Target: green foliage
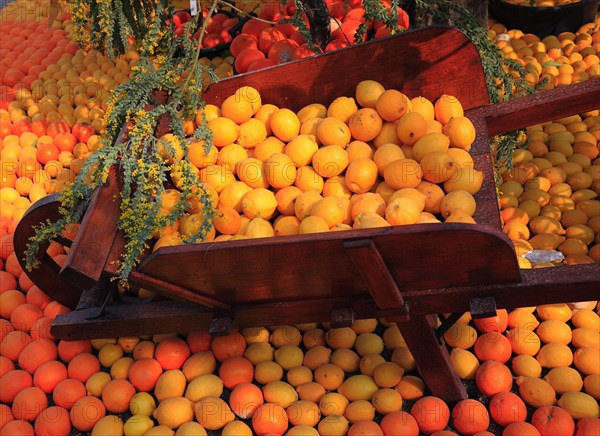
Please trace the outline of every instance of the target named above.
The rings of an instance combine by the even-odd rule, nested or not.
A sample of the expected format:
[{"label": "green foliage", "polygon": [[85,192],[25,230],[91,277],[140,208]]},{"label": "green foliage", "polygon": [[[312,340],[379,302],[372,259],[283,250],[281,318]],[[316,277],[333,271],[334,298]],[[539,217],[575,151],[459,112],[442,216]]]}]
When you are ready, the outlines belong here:
[{"label": "green foliage", "polygon": [[[120,203],[121,215],[117,226],[124,234],[126,243],[119,267],[120,279],[125,281],[148,247],[148,243],[155,234],[184,215],[191,202],[202,205],[203,224],[196,234],[188,235],[186,242],[201,242],[210,230],[213,212],[211,203],[187,157],[187,142],[184,129],[184,120],[191,120],[204,105],[201,96],[206,75],[216,81],[216,75],[198,62],[199,44],[190,36],[197,23],[194,19],[187,25],[186,32],[180,38],[176,38],[171,28],[164,29],[164,24],[170,10],[166,0],[158,0],[156,14],[149,26],[159,32],[148,31],[140,45],[142,56],[137,65],[132,68],[132,79],[115,90],[108,105],[106,131],[101,140],[101,147],[88,158],[72,186],[61,193],[61,219],[53,223],[46,222],[37,229],[36,236],[30,241],[26,255],[28,267],[36,267],[35,257],[42,243],[58,236],[67,225],[81,221],[94,189],[106,181],[111,171],[115,170],[122,183]],[[163,196],[171,186],[176,186],[181,194],[175,206],[167,212],[161,207]],[[212,146],[212,135],[205,118],[194,133],[194,140],[203,140],[208,151]],[[167,119],[174,136],[167,139],[155,138],[155,131]]]},{"label": "green foliage", "polygon": [[139,41],[151,34],[153,38],[161,39],[160,31],[165,29],[164,23],[158,23],[153,18],[160,9],[159,15],[168,14],[173,10],[170,2],[151,0],[69,0],[69,5],[75,30],[75,36],[78,43],[83,46],[88,46],[106,53],[110,58],[114,58],[128,50],[130,46],[129,38],[134,38]]}]

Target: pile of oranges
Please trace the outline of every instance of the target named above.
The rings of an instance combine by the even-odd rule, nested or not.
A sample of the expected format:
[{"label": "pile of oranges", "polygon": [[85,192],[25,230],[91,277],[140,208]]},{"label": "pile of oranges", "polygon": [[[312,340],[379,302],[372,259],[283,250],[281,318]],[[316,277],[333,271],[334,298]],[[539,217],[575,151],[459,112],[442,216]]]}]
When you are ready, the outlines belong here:
[{"label": "pile of oranges", "polygon": [[[68,29],[18,23],[11,32],[15,39],[41,32],[61,50],[48,47],[50,61],[40,61],[41,69],[27,64],[4,82],[0,124],[2,170],[0,199],[0,433],[10,435],[56,434],[201,435],[214,430],[226,435],[277,434],[457,435],[597,435],[600,430],[600,307],[596,301],[499,310],[496,317],[473,321],[467,313],[444,336],[456,374],[469,385],[476,385],[480,395],[451,406],[430,394],[396,325],[380,319],[359,320],[350,328],[333,328],[325,323],[250,328],[212,339],[207,332],[75,341],[56,340],[49,331],[54,317],[69,311],[34,285],[18,264],[11,238],[18,220],[33,201],[66,187],[88,154],[97,148],[104,95],[127,74],[137,56],[132,52],[108,67],[98,53],[77,51],[67,39]],[[257,91],[244,87],[218,108],[210,105],[202,111],[215,135],[216,147],[206,152],[203,143],[189,143],[189,157],[201,182],[211,192],[218,212],[212,239],[223,240],[383,226],[413,222],[472,221],[479,176],[468,153],[474,130],[460,110],[460,103],[449,97],[433,102],[383,89],[377,82],[364,81],[352,97],[341,97],[327,107],[313,104],[296,113],[261,102]],[[514,152],[515,169],[505,174],[499,201],[506,231],[520,254],[533,249],[559,249],[571,264],[598,261],[598,154],[598,113],[588,113],[528,128],[528,146]],[[62,75],[71,77],[83,64],[93,80],[104,81],[98,93],[83,100],[60,91]],[[199,211],[191,205],[188,214],[172,228],[159,231],[158,246],[176,243],[198,228]],[[62,246],[53,243],[47,252],[61,265],[67,257]],[[177,201],[178,190],[172,190],[163,199],[165,211]],[[451,180],[466,170],[470,183],[453,186]],[[33,88],[41,80],[50,92],[40,96]],[[40,42],[29,38],[31,56],[35,56]],[[161,138],[178,148],[174,137]]]},{"label": "pile of oranges", "polygon": [[[597,110],[582,118],[578,115],[527,128],[527,146],[516,150],[513,155],[514,168],[502,175],[504,182],[500,187],[500,197],[501,217],[504,223],[504,231],[515,244],[519,255],[532,250],[557,250],[561,252],[567,264],[575,264],[600,262],[600,202],[598,198],[600,191],[600,161],[598,144],[600,140],[600,118]],[[523,266],[530,266],[528,261],[524,260]]]},{"label": "pile of oranges", "polygon": [[[367,80],[357,84],[355,97],[338,97],[328,106],[312,103],[297,112],[263,103],[257,89],[245,86],[224,100],[220,108],[210,104],[197,115],[197,119],[206,118],[213,135],[214,146],[207,152],[204,142],[192,142],[188,147],[188,155],[199,180],[211,195],[217,211],[213,230],[207,240],[222,241],[234,239],[280,236],[434,222],[475,222],[472,217],[476,209],[475,195],[481,187],[484,174],[474,168],[473,160],[468,152],[475,138],[475,130],[458,100],[450,95],[443,95],[434,104],[423,97],[410,98],[396,90],[386,89],[378,82]],[[155,246],[176,245],[196,232],[203,220],[197,201],[190,201],[189,213],[173,225],[160,231]],[[166,214],[175,206],[179,193],[173,188],[163,196],[161,205]],[[173,135],[168,134],[160,139],[184,153]],[[172,175],[177,185],[177,172]],[[168,160],[178,156],[165,155]]]},{"label": "pile of oranges", "polygon": [[[490,19],[488,36],[494,41],[504,56],[517,62],[525,71],[524,79],[535,86],[541,81],[546,80],[541,89],[551,89],[558,86],[563,86],[600,76],[600,15],[597,15],[595,21],[584,25],[575,33],[565,32],[558,35],[550,35],[541,39],[533,34],[525,34],[517,29],[508,29],[502,24]],[[518,72],[512,70],[512,75],[519,76]]]}]

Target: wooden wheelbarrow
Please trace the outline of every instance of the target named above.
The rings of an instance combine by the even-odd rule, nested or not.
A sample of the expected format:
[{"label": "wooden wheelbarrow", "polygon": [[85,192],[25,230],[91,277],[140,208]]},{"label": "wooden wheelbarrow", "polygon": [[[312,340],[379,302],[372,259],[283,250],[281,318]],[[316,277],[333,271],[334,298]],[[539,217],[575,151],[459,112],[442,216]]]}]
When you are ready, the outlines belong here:
[{"label": "wooden wheelbarrow", "polygon": [[[490,105],[479,56],[473,44],[459,31],[451,28],[429,28],[227,79],[209,88],[204,99],[217,105],[243,84],[257,87],[264,101],[296,110],[314,101],[327,104],[339,95],[353,96],[357,82],[370,78],[413,97],[421,95],[433,100],[445,93],[458,97],[477,128],[477,139],[471,151],[477,168],[485,173],[484,185],[477,195],[476,224],[426,224],[319,234],[208,243],[161,248],[145,258],[129,278],[131,283],[158,293],[151,301],[119,297],[113,280],[124,242],[115,225],[120,214],[117,177],[113,177],[95,193],[74,241],[59,241],[70,246],[68,258],[62,269],[41,249],[38,255],[42,265],[30,273],[31,280],[55,299],[74,310],[56,317],[51,332],[61,339],[114,337],[172,332],[184,333],[209,327],[211,334],[224,334],[235,328],[329,321],[333,327],[349,325],[356,319],[380,317],[396,322],[433,394],[451,403],[467,397],[465,388],[453,371],[441,335],[458,317],[451,316],[438,328],[435,314],[471,312],[473,318],[495,315],[495,309],[597,299],[600,282],[600,264],[520,270],[511,241],[502,233],[494,181],[489,136],[600,107],[600,78],[496,105]],[[59,218],[57,196],[45,197],[30,208],[15,231],[15,249],[21,260],[34,225]]]}]

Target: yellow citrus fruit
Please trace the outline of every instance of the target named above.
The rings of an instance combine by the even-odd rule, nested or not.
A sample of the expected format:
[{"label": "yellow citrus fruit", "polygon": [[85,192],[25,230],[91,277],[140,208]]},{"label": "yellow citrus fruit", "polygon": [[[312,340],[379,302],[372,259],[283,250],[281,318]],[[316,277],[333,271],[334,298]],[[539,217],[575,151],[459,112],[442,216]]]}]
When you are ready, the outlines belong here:
[{"label": "yellow citrus fruit", "polygon": [[364,400],[370,400],[375,393],[379,389],[372,377],[362,374],[360,375],[355,375],[350,377],[339,386],[338,392],[348,399],[349,401]]},{"label": "yellow citrus fruit", "polygon": [[453,147],[469,151],[475,139],[476,135],[475,129],[471,121],[467,117],[461,116],[454,116],[443,126],[443,133],[449,137],[450,141],[450,147]]},{"label": "yellow citrus fruit", "polygon": [[376,106],[377,100],[381,94],[385,91],[385,88],[378,82],[371,80],[365,80],[357,83],[355,94],[356,100],[360,106],[370,108],[375,108]]},{"label": "yellow citrus fruit", "polygon": [[519,388],[519,393],[524,402],[535,408],[546,406],[553,406],[556,402],[556,393],[550,384],[539,378],[518,376],[516,382]]},{"label": "yellow citrus fruit", "polygon": [[403,115],[411,110],[411,101],[407,96],[396,90],[391,89],[383,92],[377,100],[376,105],[377,112],[384,120],[392,122],[397,120]]},{"label": "yellow citrus fruit", "polygon": [[542,368],[540,364],[534,357],[527,355],[518,355],[513,358],[511,363],[513,372],[518,376],[537,378],[541,377],[542,372]]},{"label": "yellow citrus fruit", "polygon": [[439,98],[434,105],[435,115],[435,119],[444,125],[449,122],[452,117],[458,117],[464,115],[464,111],[462,106],[459,100],[455,97],[451,95],[447,94],[442,94]]},{"label": "yellow citrus fruit", "polygon": [[557,367],[550,370],[544,379],[547,382],[553,387],[557,394],[562,394],[565,392],[579,392],[583,386],[583,381],[580,374],[576,369],[569,367]]},{"label": "yellow citrus fruit", "polygon": [[540,350],[536,357],[542,367],[549,368],[553,368],[561,366],[568,366],[573,363],[574,355],[568,346],[564,344],[555,342],[550,342],[552,343],[545,344]]},{"label": "yellow citrus fruit", "polygon": [[327,117],[331,117],[336,118],[340,120],[345,123],[347,123],[352,115],[357,112],[358,108],[355,101],[353,97],[338,97],[332,101],[327,110]]},{"label": "yellow citrus fruit", "polygon": [[452,364],[454,369],[456,373],[461,379],[468,380],[473,380],[477,371],[479,367],[479,362],[475,355],[469,351],[460,348],[456,348],[452,350],[450,355]]},{"label": "yellow citrus fruit", "polygon": [[591,396],[582,392],[567,392],[562,394],[558,401],[558,406],[565,410],[576,420],[587,418],[596,418],[600,417],[600,407],[597,401]]}]

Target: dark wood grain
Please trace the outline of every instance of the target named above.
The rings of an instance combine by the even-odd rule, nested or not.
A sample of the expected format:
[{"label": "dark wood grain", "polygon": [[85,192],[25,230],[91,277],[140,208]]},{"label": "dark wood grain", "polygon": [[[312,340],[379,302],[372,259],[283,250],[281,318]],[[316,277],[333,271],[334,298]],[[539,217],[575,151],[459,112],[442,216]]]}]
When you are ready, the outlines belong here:
[{"label": "dark wood grain", "polygon": [[417,364],[419,371],[427,382],[432,394],[441,398],[449,404],[453,404],[468,397],[465,387],[453,369],[449,354],[445,344],[439,342],[435,330],[436,326],[434,317],[427,315],[425,316],[411,316],[410,320],[397,322],[398,327]]},{"label": "dark wood grain", "polygon": [[116,234],[117,228],[116,224],[120,216],[120,191],[115,167],[113,167],[106,182],[101,189],[97,189],[85,214],[61,272],[61,276],[81,289],[87,289],[92,287],[101,279]]},{"label": "dark wood grain", "polygon": [[[472,119],[484,119],[487,125],[487,131],[490,136],[552,120],[600,108],[600,76],[571,85],[559,87],[551,90],[524,97],[512,99],[505,102],[468,111],[466,115]],[[487,152],[477,148],[476,152]]]},{"label": "dark wood grain", "polygon": [[76,308],[81,292],[81,288],[76,287],[59,275],[61,267],[45,253],[51,241],[41,245],[36,257],[41,262],[38,267],[28,271],[25,256],[30,239],[36,234],[36,227],[48,220],[54,222],[61,218],[59,194],[54,194],[45,197],[33,204],[26,212],[21,219],[15,230],[14,237],[14,245],[15,253],[20,264],[34,284],[36,285],[52,298],[62,304],[70,308]]},{"label": "dark wood grain", "polygon": [[354,267],[359,271],[360,275],[377,306],[381,308],[400,308],[404,306],[404,300],[400,291],[389,271],[384,260],[379,252],[372,239],[360,239],[345,242],[343,246],[345,252]]},{"label": "dark wood grain", "polygon": [[[344,242],[370,237],[381,254],[399,288],[403,291],[410,289],[434,289],[442,287],[514,282],[520,279],[519,272],[512,244],[504,235],[489,227],[455,223],[405,226],[321,234],[210,243],[161,248],[144,260],[138,270],[144,274],[231,304],[244,304],[255,302],[291,301],[304,298],[351,297],[368,293],[359,272],[350,262],[344,251]],[[490,257],[498,260],[493,263],[487,262]]]},{"label": "dark wood grain", "polygon": [[204,96],[206,102],[220,106],[221,102],[242,86],[252,86],[260,91],[263,102],[297,110],[308,104],[317,103],[328,105],[338,96],[354,96],[357,83],[368,79],[378,81],[387,88],[395,88],[410,97],[422,96],[435,101],[442,93],[457,96],[466,110],[490,103],[478,52],[468,38],[457,29],[437,27],[408,32],[331,52],[318,56],[299,60],[251,73],[243,74],[226,79],[210,86]]}]

